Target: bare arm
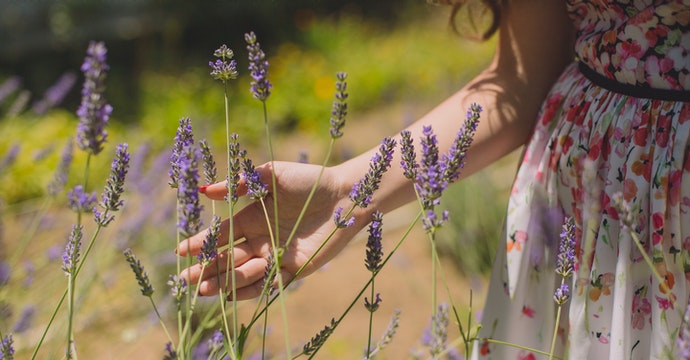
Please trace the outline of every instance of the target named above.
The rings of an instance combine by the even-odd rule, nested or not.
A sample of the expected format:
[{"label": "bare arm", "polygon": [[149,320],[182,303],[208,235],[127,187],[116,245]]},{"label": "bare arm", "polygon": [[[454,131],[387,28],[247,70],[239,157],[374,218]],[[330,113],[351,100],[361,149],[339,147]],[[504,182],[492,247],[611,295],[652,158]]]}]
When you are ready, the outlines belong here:
[{"label": "bare arm", "polygon": [[[467,176],[486,166],[525,143],[530,136],[539,108],[549,89],[567,64],[572,60],[571,46],[572,32],[562,1],[550,0],[522,0],[504,10],[497,52],[491,65],[460,90],[408,128],[415,140],[421,137],[423,125],[431,125],[437,135],[441,151],[447,150],[460,127],[471,103],[478,103],[485,109],[473,143],[467,155],[467,161],[462,175]],[[365,209],[355,211],[355,226],[339,230],[309,263],[306,262],[334,228],[333,213],[337,207],[350,208],[352,202],[347,198],[351,188],[366,172],[375,148],[345,163],[326,169],[319,181],[316,192],[293,240],[285,251],[281,271],[285,279],[292,278],[299,268],[306,264],[304,275],[311,273],[335,256],[369,220],[372,210],[390,211],[414,199],[414,189],[399,168],[399,155],[382,180],[380,189],[374,194],[372,203]],[[247,239],[235,247],[237,290],[233,297],[238,300],[258,296],[261,291],[271,242],[261,206],[253,202],[234,216],[234,239]],[[276,161],[274,169],[268,164],[256,168],[264,179],[270,179],[272,171],[276,175],[277,189],[270,189],[271,195],[278,197],[279,210],[280,238],[282,242],[287,238],[296,222],[296,218],[320,170],[318,166]],[[227,275],[223,267],[209,266],[204,273],[198,264],[182,272],[191,284],[201,280],[199,292],[204,295],[218,294],[218,284],[224,284]],[[205,231],[182,243],[177,249],[179,254],[185,256],[198,254],[204,239]],[[220,200],[225,196],[226,187],[222,182],[205,188],[208,198]],[[229,236],[229,224],[227,220],[222,224],[220,245],[227,244]],[[226,263],[227,253],[219,254],[220,263]],[[240,193],[246,191],[241,182]],[[274,217],[269,206],[269,218]]]},{"label": "bare arm", "polygon": [[[547,93],[567,64],[572,61],[572,27],[563,2],[550,0],[523,0],[510,3],[503,13],[497,50],[491,65],[461,89],[408,128],[416,142],[421,136],[422,125],[431,125],[436,133],[442,152],[448,148],[461,125],[467,110],[472,103],[479,103],[484,109],[473,143],[467,155],[467,161],[461,176],[466,177],[499,159],[522,145],[529,139],[540,107]],[[394,209],[414,199],[413,189],[402,175],[399,156],[382,182],[381,189],[376,193],[371,208],[386,211]],[[342,188],[347,192],[365,171],[369,161],[376,149],[372,150],[333,168],[334,172],[341,174]]]}]

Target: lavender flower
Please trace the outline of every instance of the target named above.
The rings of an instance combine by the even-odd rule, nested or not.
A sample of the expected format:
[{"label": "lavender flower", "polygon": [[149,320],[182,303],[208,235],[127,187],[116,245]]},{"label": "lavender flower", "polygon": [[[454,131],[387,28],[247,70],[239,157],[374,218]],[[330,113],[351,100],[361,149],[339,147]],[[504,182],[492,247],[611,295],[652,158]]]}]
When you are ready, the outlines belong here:
[{"label": "lavender flower", "polygon": [[365,307],[368,311],[372,313],[378,310],[379,307],[382,300],[381,301],[380,295],[381,294],[377,293],[374,300],[371,303],[367,297],[365,297]]},{"label": "lavender flower", "polygon": [[217,173],[216,164],[212,153],[207,140],[204,139],[199,142],[200,149],[201,151],[202,163],[205,180],[207,184],[212,184],[217,182]]},{"label": "lavender flower", "polygon": [[23,81],[17,76],[12,76],[4,81],[0,86],[0,105],[4,102],[7,97],[19,89]]},{"label": "lavender flower", "polygon": [[239,185],[241,166],[241,158],[244,152],[240,151],[240,147],[237,134],[233,133],[230,137],[230,141],[228,145],[228,156],[229,158],[228,163],[229,167],[228,172],[227,186],[228,190],[228,200],[234,204],[238,201],[237,190]]},{"label": "lavender flower", "polygon": [[432,332],[429,347],[431,358],[436,359],[445,349],[447,345],[447,328],[449,321],[448,313],[450,307],[446,304],[439,304],[437,310],[437,311],[432,320]]},{"label": "lavender flower", "polygon": [[365,264],[367,269],[372,273],[376,273],[381,269],[382,265],[381,263],[383,255],[382,246],[382,214],[379,210],[372,214],[372,219],[368,230],[369,234],[366,246],[366,255]]},{"label": "lavender flower", "polygon": [[338,207],[334,212],[334,221],[336,225],[337,228],[342,228],[349,227],[353,225],[355,220],[353,216],[345,220],[342,216],[343,207]]},{"label": "lavender flower", "polygon": [[170,180],[169,185],[173,188],[177,188],[178,186],[180,174],[179,167],[179,159],[182,155],[183,149],[194,144],[192,125],[191,120],[187,117],[180,119],[178,128],[174,139],[174,143],[170,160],[171,168],[169,171]]},{"label": "lavender flower", "polygon": [[396,333],[399,326],[400,310],[394,310],[393,314],[382,336],[377,343],[375,349],[371,350],[368,354],[368,359],[373,359],[375,354],[383,350],[392,340]]},{"label": "lavender flower", "polygon": [[265,101],[270,96],[272,85],[268,79],[268,68],[269,64],[264,53],[256,39],[254,32],[245,34],[245,39],[247,46],[249,61],[249,68],[250,74],[253,80],[251,83],[251,92],[255,98],[261,101]]},{"label": "lavender flower", "polygon": [[27,331],[31,325],[33,321],[34,316],[36,312],[35,306],[31,305],[27,305],[22,311],[17,320],[13,326],[13,332],[17,334]]},{"label": "lavender flower", "polygon": [[178,196],[178,230],[183,237],[188,237],[197,233],[202,224],[201,219],[201,212],[203,208],[199,203],[198,182],[199,178],[198,167],[198,152],[194,147],[189,146],[184,148],[178,160],[177,164],[179,171]]},{"label": "lavender flower", "polygon": [[42,99],[33,105],[33,111],[41,116],[53,107],[61,103],[62,101],[72,88],[78,77],[71,71],[69,72],[65,72],[51,87],[46,90]]},{"label": "lavender flower", "polygon": [[215,62],[211,61],[208,63],[212,70],[210,74],[214,79],[219,80],[225,83],[229,80],[238,78],[237,66],[236,61],[232,59],[234,55],[233,51],[224,44],[214,51],[214,56],[218,58]]},{"label": "lavender flower", "polygon": [[572,217],[568,217],[564,223],[562,232],[560,236],[561,239],[559,247],[559,253],[557,257],[556,273],[565,278],[569,277],[572,273],[575,262],[575,245],[574,222]]},{"label": "lavender flower", "polygon": [[176,275],[170,275],[167,284],[171,289],[171,294],[178,304],[179,305],[182,299],[187,294],[188,288],[186,280]]},{"label": "lavender flower", "polygon": [[6,169],[10,167],[15,161],[21,149],[20,144],[14,144],[4,155],[0,160],[0,173],[6,173]]},{"label": "lavender flower", "polygon": [[123,253],[132,270],[134,273],[140,288],[142,295],[147,297],[151,297],[154,291],[154,289],[150,283],[148,275],[145,271],[142,264],[134,255],[130,249],[126,249]]},{"label": "lavender flower", "polygon": [[270,251],[267,260],[267,262],[264,273],[264,289],[263,291],[266,296],[272,295],[275,289],[273,285],[275,280],[277,276],[277,269],[275,269],[276,262],[273,251]]},{"label": "lavender flower", "polygon": [[568,285],[564,283],[562,283],[556,290],[554,293],[554,300],[558,306],[562,305],[566,302],[567,302],[570,297],[570,293]]},{"label": "lavender flower", "polygon": [[363,179],[355,183],[348,197],[358,206],[365,209],[371,202],[373,194],[378,188],[382,176],[388,169],[392,160],[395,142],[392,138],[386,137],[383,141],[379,148],[379,152],[372,157],[369,170]]},{"label": "lavender flower", "polygon": [[[123,204],[123,200],[121,200],[121,196],[124,191],[124,186],[125,178],[129,168],[129,164],[130,156],[128,152],[128,144],[124,143],[117,146],[116,154],[111,166],[111,171],[102,196],[100,206],[108,212],[113,212],[118,211]],[[100,213],[95,211],[95,222],[101,226],[106,226],[114,219],[114,215],[106,216],[101,216]]]},{"label": "lavender flower", "polygon": [[331,319],[330,325],[325,326],[323,330],[322,330],[312,338],[308,343],[303,346],[303,354],[307,355],[311,355],[318,351],[332,333],[338,324],[338,323],[335,319]]},{"label": "lavender flower", "polygon": [[345,81],[347,77],[347,73],[339,72],[336,75],[337,80],[336,85],[335,100],[332,107],[330,122],[331,125],[330,130],[331,139],[341,138],[343,134],[341,130],[344,127],[348,109],[346,101],[348,97],[347,88],[347,84]]},{"label": "lavender flower", "polygon": [[177,354],[173,349],[172,343],[171,342],[167,342],[169,343],[166,343],[165,352],[165,356],[164,354],[163,360],[177,360],[178,358]]},{"label": "lavender flower", "polygon": [[437,140],[430,126],[425,126],[423,129],[423,137],[421,142],[422,148],[422,159],[418,170],[416,176],[415,188],[421,201],[423,210],[433,210],[435,206],[439,204],[442,193],[447,188],[448,183],[443,177],[445,170],[445,163],[439,161],[439,152]]},{"label": "lavender flower", "polygon": [[80,250],[82,245],[81,241],[82,237],[82,233],[83,225],[73,225],[69,238],[62,255],[63,262],[62,269],[65,273],[65,275],[75,275],[78,265],[80,261]]},{"label": "lavender flower", "polygon": [[77,130],[77,143],[80,149],[95,155],[99,153],[103,150],[103,145],[107,138],[107,132],[105,128],[112,112],[112,106],[107,103],[104,96],[106,74],[110,67],[106,63],[106,58],[107,50],[103,42],[91,42],[88,47],[87,54],[81,68],[85,78],[82,91],[82,100],[77,112],[80,121]]},{"label": "lavender flower", "polygon": [[251,159],[244,157],[242,160],[242,165],[247,186],[247,194],[250,199],[255,200],[260,200],[265,198],[268,194],[267,185],[262,182],[260,174],[256,170],[252,163]]},{"label": "lavender flower", "polygon": [[76,185],[73,189],[69,191],[67,195],[68,199],[68,207],[76,212],[81,213],[88,213],[92,211],[97,201],[97,196],[95,192],[93,192],[90,194],[85,193],[82,185]]},{"label": "lavender flower", "polygon": [[72,138],[69,138],[66,143],[61,154],[59,163],[52,180],[48,185],[47,189],[48,193],[52,196],[56,196],[63,188],[68,179],[69,169],[72,162],[73,156],[73,150],[74,148]]},{"label": "lavender flower", "polygon": [[422,224],[425,231],[429,233],[433,233],[437,231],[449,218],[449,214],[447,210],[444,210],[440,219],[439,219],[434,210],[428,210],[425,216],[422,220]]},{"label": "lavender flower", "polygon": [[479,123],[480,114],[483,110],[481,106],[477,104],[472,104],[467,112],[466,118],[464,123],[457,135],[448,153],[444,155],[442,160],[445,164],[444,169],[443,179],[450,184],[458,179],[460,170],[464,165],[465,156],[469,147],[473,141],[474,134]]},{"label": "lavender flower", "polygon": [[11,333],[2,337],[1,349],[0,349],[2,357],[0,358],[3,360],[10,360],[14,359],[14,355],[13,340],[12,335]]},{"label": "lavender flower", "polygon": [[217,244],[220,231],[221,218],[214,215],[204,241],[202,245],[201,251],[198,256],[198,259],[203,266],[208,266],[216,258],[217,254]]},{"label": "lavender flower", "polygon": [[224,342],[224,336],[222,332],[223,331],[216,330],[208,340],[208,348],[211,354],[217,353],[219,351],[223,348]]},{"label": "lavender flower", "polygon": [[25,110],[28,103],[30,99],[31,95],[30,91],[26,90],[21,90],[15,100],[12,103],[6,113],[6,118],[12,118],[17,116]]},{"label": "lavender flower", "polygon": [[401,168],[403,169],[404,175],[407,179],[413,180],[416,178],[418,165],[416,161],[416,155],[410,131],[405,130],[400,133],[401,137],[401,142],[400,144],[402,161],[401,159]]},{"label": "lavender flower", "polygon": [[690,303],[689,303],[684,314],[683,320],[681,325],[680,330],[675,342],[676,347],[675,352],[678,359],[690,359]]}]

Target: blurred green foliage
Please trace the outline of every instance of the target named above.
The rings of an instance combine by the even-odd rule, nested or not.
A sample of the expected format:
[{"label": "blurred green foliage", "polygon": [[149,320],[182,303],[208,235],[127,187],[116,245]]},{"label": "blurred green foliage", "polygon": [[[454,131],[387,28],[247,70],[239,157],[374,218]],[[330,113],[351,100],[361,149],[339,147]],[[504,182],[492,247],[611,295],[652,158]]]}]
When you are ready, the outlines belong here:
[{"label": "blurred green foliage", "polygon": [[[261,43],[270,61],[269,78],[275,87],[267,103],[269,122],[275,133],[309,132],[327,135],[336,71],[348,72],[349,107],[352,121],[356,121],[357,114],[384,105],[414,99],[417,103],[442,98],[462,85],[480,67],[488,62],[493,45],[461,40],[445,27],[446,15],[445,11],[431,11],[424,16],[411,16],[392,31],[383,23],[355,16],[342,16],[336,19],[310,17],[302,23],[297,40],[279,44]],[[129,112],[116,109],[108,127],[110,147],[122,142],[128,142],[132,149],[146,141],[156,152],[170,147],[180,117],[190,116],[200,137],[205,137],[218,146],[224,143],[223,85],[211,79],[206,62],[176,71],[148,68],[142,74],[136,99],[131,100],[140,104],[140,115],[135,119],[122,118],[120,114]],[[41,195],[59,160],[59,153],[67,137],[74,135],[77,119],[72,113],[57,109],[41,117],[26,111],[15,117],[0,119],[0,157],[15,144],[21,144],[21,153],[15,164],[0,176],[0,196],[10,203]],[[240,78],[230,83],[228,88],[231,126],[246,147],[256,145],[264,134],[262,104],[251,97],[246,66],[246,52],[244,43],[229,44],[240,66]],[[31,154],[48,147],[56,149],[42,161],[34,161]],[[105,169],[91,169],[94,178],[105,178]],[[105,83],[116,82],[119,75],[114,68]],[[80,166],[80,151],[76,150],[75,166]],[[78,92],[81,84],[77,84],[72,92]],[[212,61],[212,48],[206,57]],[[9,97],[5,104],[17,99]],[[104,156],[112,156],[107,148]],[[6,104],[1,110],[8,111]]]}]

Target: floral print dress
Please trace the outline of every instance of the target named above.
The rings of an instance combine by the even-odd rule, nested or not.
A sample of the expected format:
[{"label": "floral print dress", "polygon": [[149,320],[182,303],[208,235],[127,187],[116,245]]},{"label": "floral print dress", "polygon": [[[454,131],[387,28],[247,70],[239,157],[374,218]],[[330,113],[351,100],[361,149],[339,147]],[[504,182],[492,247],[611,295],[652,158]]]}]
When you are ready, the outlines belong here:
[{"label": "floral print dress", "polygon": [[[690,293],[690,115],[690,0],[661,1],[647,0],[568,0],[567,7],[576,29],[576,62],[567,67],[543,104],[533,135],[527,146],[511,194],[503,237],[492,276],[479,337],[500,340],[525,347],[518,348],[480,340],[474,348],[473,357],[491,359],[539,359],[547,356],[525,348],[550,352],[554,332],[557,308],[552,295],[562,280],[554,271],[563,220],[567,215],[575,220],[576,260],[574,274],[568,281],[572,296],[563,306],[556,334],[556,356],[572,359],[674,359],[676,342]],[[619,194],[630,207],[632,223],[628,228],[614,205],[614,194]]]}]

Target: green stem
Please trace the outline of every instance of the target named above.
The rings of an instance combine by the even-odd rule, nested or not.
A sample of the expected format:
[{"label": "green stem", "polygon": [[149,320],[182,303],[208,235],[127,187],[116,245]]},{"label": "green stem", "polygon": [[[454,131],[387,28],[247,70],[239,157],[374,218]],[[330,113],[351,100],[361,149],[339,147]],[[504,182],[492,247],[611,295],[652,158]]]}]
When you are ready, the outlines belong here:
[{"label": "green stem", "polygon": [[152,296],[148,296],[158,319],[168,339],[171,343],[174,343],[170,334],[163,320],[155,303],[152,298]]},{"label": "green stem", "polygon": [[[366,360],[370,359],[371,353],[371,344],[373,328],[373,311],[369,309],[369,316],[368,337],[368,341],[366,351]],[[375,284],[375,273],[372,273],[371,282],[371,299],[372,305],[375,300],[374,298],[375,294],[375,288],[374,290]]]},{"label": "green stem", "polygon": [[67,290],[68,294],[68,314],[67,337],[67,343],[65,357],[67,360],[72,358],[72,330],[73,325],[74,289],[74,278],[72,274],[68,274],[68,286]]},{"label": "green stem", "polygon": [[[226,293],[221,298],[221,309],[223,313],[226,335],[229,343],[236,345],[238,342],[239,328],[237,316],[237,301],[233,300],[233,325],[232,340],[228,330],[227,317],[225,303],[228,294]],[[226,154],[227,160],[227,176],[228,182],[232,180],[230,178],[231,160],[229,154],[229,150],[231,141],[230,134],[229,111],[229,105],[227,81],[223,81],[224,87],[224,106],[226,134],[226,146],[228,154]],[[231,292],[229,293],[235,295],[237,288],[235,270],[235,251],[234,246],[230,246],[229,255],[226,264],[226,274],[230,271]],[[229,238],[228,243],[231,244],[234,242],[233,235],[234,237],[234,204],[232,198],[232,194],[228,194],[229,228]],[[237,352],[242,350],[237,349],[231,353],[232,360],[237,359]],[[226,276],[226,285],[225,287],[227,293],[228,286],[228,279]]]},{"label": "green stem", "polygon": [[[549,355],[549,360],[553,359],[553,355],[555,350],[556,341],[558,333],[558,329],[562,310],[562,308],[561,304],[559,304],[557,310],[556,318],[555,323],[552,339]],[[561,286],[560,284],[561,288],[565,282],[565,278],[563,276],[561,279]]]},{"label": "green stem", "polygon": [[[386,263],[388,262],[405,240],[421,217],[423,212],[420,210],[401,238],[392,250],[381,263],[381,268],[385,267]],[[341,316],[336,322],[331,332],[333,332],[349,312],[359,300],[367,288],[372,282],[374,277],[371,277],[367,282],[362,288],[358,294],[344,312]],[[309,358],[312,359],[320,349],[322,347],[317,347]]]}]

